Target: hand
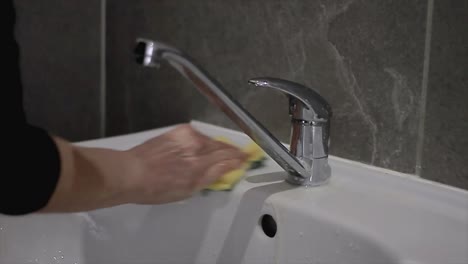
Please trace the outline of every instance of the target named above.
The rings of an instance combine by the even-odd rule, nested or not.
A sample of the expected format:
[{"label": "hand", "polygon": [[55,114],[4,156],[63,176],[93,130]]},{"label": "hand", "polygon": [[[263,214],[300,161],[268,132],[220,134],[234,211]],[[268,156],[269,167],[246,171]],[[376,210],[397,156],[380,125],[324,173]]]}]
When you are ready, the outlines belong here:
[{"label": "hand", "polygon": [[58,137],[53,137],[57,145],[60,154],[61,166],[59,181],[54,192],[47,205],[38,212],[75,212],[92,210],[130,203],[149,204],[160,204],[185,199],[212,183],[229,171],[240,167],[247,158],[243,152],[230,145],[213,140],[201,134],[188,125],[181,125],[173,130],[149,140],[144,143],[125,151],[121,151],[102,148],[94,148],[74,146],[65,140]]},{"label": "hand", "polygon": [[241,166],[247,157],[242,151],[228,144],[213,140],[201,134],[188,125],[180,125],[173,130],[152,139],[127,151],[136,160],[135,174],[130,175],[128,186],[131,191],[131,199],[133,203],[152,204],[171,202],[187,198],[214,182],[224,174]]}]

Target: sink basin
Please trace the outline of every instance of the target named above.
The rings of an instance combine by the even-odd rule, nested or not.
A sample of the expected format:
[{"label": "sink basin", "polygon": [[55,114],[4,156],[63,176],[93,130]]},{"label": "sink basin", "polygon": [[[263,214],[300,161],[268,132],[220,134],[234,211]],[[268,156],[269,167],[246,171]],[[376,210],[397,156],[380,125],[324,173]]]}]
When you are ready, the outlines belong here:
[{"label": "sink basin", "polygon": [[[293,264],[314,263],[343,263],[352,264],[399,263],[406,264],[427,263],[468,264],[468,192],[411,176],[369,166],[331,156],[332,177],[328,185],[310,188],[294,186],[284,182],[285,172],[273,161],[268,159],[265,167],[249,171],[247,177],[230,192],[203,192],[185,201],[162,205],[125,205],[83,213],[69,214],[33,215],[22,217],[0,217],[0,264],[30,263],[125,264],[184,263],[215,264],[228,263],[284,263]],[[167,127],[134,134],[76,143],[85,146],[127,149],[171,128]],[[246,144],[251,140],[242,133],[195,121],[192,126],[210,136],[227,136],[240,145]]]}]

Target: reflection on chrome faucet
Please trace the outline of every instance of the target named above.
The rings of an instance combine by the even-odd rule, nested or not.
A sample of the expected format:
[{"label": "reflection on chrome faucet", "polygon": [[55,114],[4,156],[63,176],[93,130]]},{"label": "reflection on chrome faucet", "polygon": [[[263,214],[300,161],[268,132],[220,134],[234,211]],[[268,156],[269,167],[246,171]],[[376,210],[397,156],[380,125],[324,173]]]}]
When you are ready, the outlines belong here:
[{"label": "reflection on chrome faucet", "polygon": [[287,181],[293,184],[312,186],[322,185],[327,182],[331,174],[328,159],[329,132],[331,113],[331,106],[317,93],[311,89],[290,81],[274,78],[254,78],[247,82],[257,87],[264,87],[279,90],[287,94],[289,98],[289,109],[292,120],[291,151],[289,151],[266,129],[248,112],[226,92],[224,88],[192,59],[179,50],[163,43],[145,39],[138,39],[135,49],[136,60],[141,65],[149,67],[159,67],[160,63],[167,62],[186,78],[215,105],[217,106],[267,153],[273,159],[288,173]]}]

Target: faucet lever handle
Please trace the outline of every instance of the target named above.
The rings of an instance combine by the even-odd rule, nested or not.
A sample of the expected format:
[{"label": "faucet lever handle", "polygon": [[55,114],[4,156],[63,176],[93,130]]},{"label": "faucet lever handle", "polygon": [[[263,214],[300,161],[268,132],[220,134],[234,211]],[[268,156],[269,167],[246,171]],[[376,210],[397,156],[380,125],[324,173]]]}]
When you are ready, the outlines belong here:
[{"label": "faucet lever handle", "polygon": [[[328,164],[329,135],[330,119],[332,114],[330,106],[323,97],[313,90],[297,83],[281,79],[265,77],[249,79],[249,83],[259,87],[266,87],[275,89],[283,92],[289,96],[289,109],[292,120],[291,124],[292,126],[291,135],[290,152],[311,175],[307,179],[307,185],[320,185],[328,181],[331,174],[331,170]],[[304,179],[291,177],[287,180],[293,183],[303,184]]]},{"label": "faucet lever handle", "polygon": [[290,113],[293,119],[294,119],[311,123],[320,122],[328,122],[332,114],[330,105],[327,102],[322,96],[312,89],[291,81],[281,79],[268,77],[262,77],[258,78],[251,78],[248,82],[258,87],[266,87],[275,89],[286,93],[290,99]]}]

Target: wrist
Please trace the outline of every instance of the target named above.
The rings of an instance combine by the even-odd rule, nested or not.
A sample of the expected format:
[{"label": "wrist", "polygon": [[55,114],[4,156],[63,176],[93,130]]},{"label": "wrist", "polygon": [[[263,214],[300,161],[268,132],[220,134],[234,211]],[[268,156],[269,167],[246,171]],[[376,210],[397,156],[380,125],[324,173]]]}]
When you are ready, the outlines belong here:
[{"label": "wrist", "polygon": [[107,180],[108,184],[107,185],[109,189],[113,191],[118,198],[120,203],[133,203],[138,194],[141,189],[139,185],[140,181],[138,180],[143,173],[143,169],[144,167],[140,159],[131,151],[117,151],[112,161],[120,163],[115,169],[117,170],[110,176],[111,178]]},{"label": "wrist", "polygon": [[[79,173],[78,178],[88,175],[96,177],[95,179],[89,179],[89,177],[85,177],[84,180],[88,179],[94,181],[91,183],[85,183],[79,184],[90,189],[92,193],[96,193],[98,201],[101,200],[101,206],[113,206],[121,204],[130,203],[132,200],[135,174],[138,170],[138,160],[126,151],[113,150],[109,149],[87,148],[79,148],[80,152],[84,153],[82,156],[88,159],[90,164],[94,167],[92,171]],[[82,169],[90,166],[80,166]]]}]

